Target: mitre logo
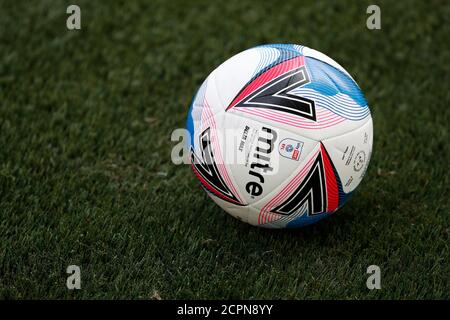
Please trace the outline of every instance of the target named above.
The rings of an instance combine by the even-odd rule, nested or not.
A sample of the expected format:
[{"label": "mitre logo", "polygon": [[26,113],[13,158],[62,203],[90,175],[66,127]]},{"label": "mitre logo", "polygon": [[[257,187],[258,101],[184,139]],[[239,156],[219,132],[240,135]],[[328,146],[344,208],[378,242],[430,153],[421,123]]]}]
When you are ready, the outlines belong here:
[{"label": "mitre logo", "polygon": [[250,165],[249,175],[254,179],[246,184],[246,191],[253,197],[261,195],[263,192],[263,185],[265,181],[264,174],[273,170],[273,169],[270,165],[270,155],[274,148],[274,144],[277,138],[277,134],[276,131],[266,127],[262,127],[262,129],[257,141],[257,145],[254,153],[252,162]]}]

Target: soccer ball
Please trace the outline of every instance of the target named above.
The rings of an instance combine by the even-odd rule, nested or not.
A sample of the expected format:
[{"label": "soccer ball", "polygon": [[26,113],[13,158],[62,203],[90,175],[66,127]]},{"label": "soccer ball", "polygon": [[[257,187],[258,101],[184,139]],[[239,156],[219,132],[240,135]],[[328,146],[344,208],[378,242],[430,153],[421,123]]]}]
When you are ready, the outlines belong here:
[{"label": "soccer ball", "polygon": [[371,156],[373,132],[371,115],[366,99],[358,86],[346,70],[329,57],[315,50],[300,45],[284,44],[268,44],[249,49],[234,56],[215,69],[203,83],[192,101],[187,120],[187,128],[190,134],[188,149],[191,166],[205,191],[219,206],[234,217],[253,225],[272,228],[301,227],[315,222],[331,215],[341,207],[360,183],[366,171]]}]

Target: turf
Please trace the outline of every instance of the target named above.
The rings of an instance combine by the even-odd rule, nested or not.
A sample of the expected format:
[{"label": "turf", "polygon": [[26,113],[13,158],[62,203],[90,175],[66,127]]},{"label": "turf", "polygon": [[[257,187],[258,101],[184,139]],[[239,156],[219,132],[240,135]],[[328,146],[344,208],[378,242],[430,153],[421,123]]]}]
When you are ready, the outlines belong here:
[{"label": "turf", "polygon": [[[372,1],[279,2],[231,1],[75,1],[82,9],[82,30],[66,30],[66,7],[74,1],[42,1],[0,1],[0,294],[0,298],[163,298],[253,298],[312,299],[316,298],[379,299],[450,298],[449,197],[450,6],[446,1],[376,1],[381,8],[382,29],[371,31],[366,28],[366,8]],[[367,175],[351,201],[333,217],[306,228],[287,231],[264,230],[243,224],[220,210],[202,190],[188,166],[176,166],[170,161],[172,129],[183,127],[190,99],[209,72],[233,54],[262,43],[299,43],[329,54],[350,72],[362,88],[371,107],[374,124],[374,151]],[[65,287],[67,265],[81,265],[83,289],[71,291]],[[366,268],[374,263],[382,268],[381,290],[366,289]]]}]

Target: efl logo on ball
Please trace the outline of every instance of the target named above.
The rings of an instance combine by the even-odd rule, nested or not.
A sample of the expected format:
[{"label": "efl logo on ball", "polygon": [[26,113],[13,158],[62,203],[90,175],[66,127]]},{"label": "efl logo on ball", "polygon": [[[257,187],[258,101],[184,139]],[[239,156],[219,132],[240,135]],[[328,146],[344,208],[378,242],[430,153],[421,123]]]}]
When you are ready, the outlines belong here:
[{"label": "efl logo on ball", "polygon": [[303,145],[303,142],[302,142],[292,139],[287,138],[280,142],[279,147],[279,151],[280,155],[289,159],[298,160],[300,155],[301,149]]}]

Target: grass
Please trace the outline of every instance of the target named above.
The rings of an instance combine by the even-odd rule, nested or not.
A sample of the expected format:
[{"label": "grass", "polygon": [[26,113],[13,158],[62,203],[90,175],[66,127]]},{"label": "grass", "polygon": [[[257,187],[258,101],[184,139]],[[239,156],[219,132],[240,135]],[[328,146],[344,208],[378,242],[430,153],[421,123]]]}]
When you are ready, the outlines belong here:
[{"label": "grass", "polygon": [[[288,298],[399,299],[450,298],[449,134],[450,70],[450,5],[444,1],[376,2],[381,8],[382,30],[369,31],[366,27],[366,8],[372,1],[306,2],[202,1],[76,1],[82,12],[82,30],[67,31],[65,7],[74,2],[49,0],[30,3],[22,1],[0,1],[0,298],[14,299],[31,298],[150,298],[159,294],[162,299],[187,298]],[[337,215],[308,228],[286,231],[273,231],[247,226],[224,213],[204,194],[188,166],[174,166],[170,160],[172,129],[183,127],[191,97],[209,72],[233,54],[261,43],[300,43],[331,55],[353,75],[367,96],[374,120],[374,151],[368,172],[356,195]],[[82,266],[82,290],[69,291],[65,286],[67,265]],[[382,268],[381,290],[366,289],[366,268],[373,263]]]}]

